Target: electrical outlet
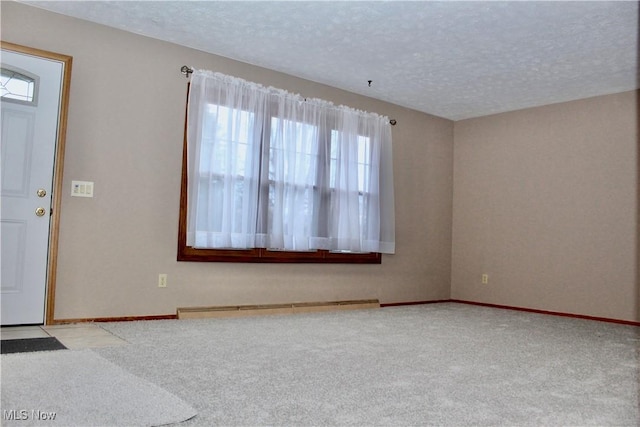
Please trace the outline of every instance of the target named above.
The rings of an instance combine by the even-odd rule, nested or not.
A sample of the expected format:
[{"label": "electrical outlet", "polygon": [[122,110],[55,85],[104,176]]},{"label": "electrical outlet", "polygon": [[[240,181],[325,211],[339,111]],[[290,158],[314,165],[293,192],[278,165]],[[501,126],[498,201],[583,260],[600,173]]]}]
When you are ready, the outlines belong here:
[{"label": "electrical outlet", "polygon": [[489,280],[489,278],[488,274],[482,274],[482,284],[488,284]]},{"label": "electrical outlet", "polygon": [[162,288],[166,288],[167,286],[167,274],[159,274],[158,281],[158,287]]}]

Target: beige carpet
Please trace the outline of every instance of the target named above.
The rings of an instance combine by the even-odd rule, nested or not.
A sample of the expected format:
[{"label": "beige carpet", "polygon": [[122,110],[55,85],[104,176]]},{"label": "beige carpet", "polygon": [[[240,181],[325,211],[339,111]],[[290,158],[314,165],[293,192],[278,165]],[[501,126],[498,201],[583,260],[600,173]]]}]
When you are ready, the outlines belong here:
[{"label": "beige carpet", "polygon": [[56,351],[1,355],[2,426],[57,425],[62,426],[156,426],[183,421],[196,415],[196,411],[188,404],[171,393],[148,381],[134,375],[106,360],[90,350],[60,350]]},{"label": "beige carpet", "polygon": [[128,341],[131,345],[97,350],[106,359],[176,395],[198,410],[198,415],[180,426],[323,426],[327,425],[386,426],[639,426],[638,394],[640,374],[640,331],[638,327],[450,303],[341,312],[229,319],[129,322],[105,324],[105,328]]}]

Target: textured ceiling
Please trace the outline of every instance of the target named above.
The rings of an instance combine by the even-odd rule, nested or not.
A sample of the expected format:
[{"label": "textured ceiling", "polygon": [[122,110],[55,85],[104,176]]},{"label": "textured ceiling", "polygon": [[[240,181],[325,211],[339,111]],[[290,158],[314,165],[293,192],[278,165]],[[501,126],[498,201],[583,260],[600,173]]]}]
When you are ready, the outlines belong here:
[{"label": "textured ceiling", "polygon": [[341,1],[285,2],[207,1],[90,1],[52,2],[22,1],[35,6],[264,67],[454,120],[636,89],[640,86],[638,62],[638,1],[581,2],[511,2]]}]

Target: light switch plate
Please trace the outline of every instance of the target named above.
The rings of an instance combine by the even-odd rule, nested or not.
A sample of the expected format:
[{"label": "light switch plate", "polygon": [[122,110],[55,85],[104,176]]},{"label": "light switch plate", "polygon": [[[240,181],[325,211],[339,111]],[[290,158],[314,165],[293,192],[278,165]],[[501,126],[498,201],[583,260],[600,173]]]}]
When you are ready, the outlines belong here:
[{"label": "light switch plate", "polygon": [[94,182],[86,181],[72,181],[71,192],[71,196],[78,197],[93,197],[94,191]]}]

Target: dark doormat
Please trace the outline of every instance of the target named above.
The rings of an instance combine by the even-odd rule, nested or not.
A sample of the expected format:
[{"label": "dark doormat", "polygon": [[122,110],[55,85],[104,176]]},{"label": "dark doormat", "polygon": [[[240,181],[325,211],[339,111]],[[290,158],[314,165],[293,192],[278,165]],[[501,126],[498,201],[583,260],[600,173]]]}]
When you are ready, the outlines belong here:
[{"label": "dark doormat", "polygon": [[43,338],[17,339],[0,340],[0,353],[4,354],[41,351],[62,350],[67,348],[54,337],[45,337]]}]

